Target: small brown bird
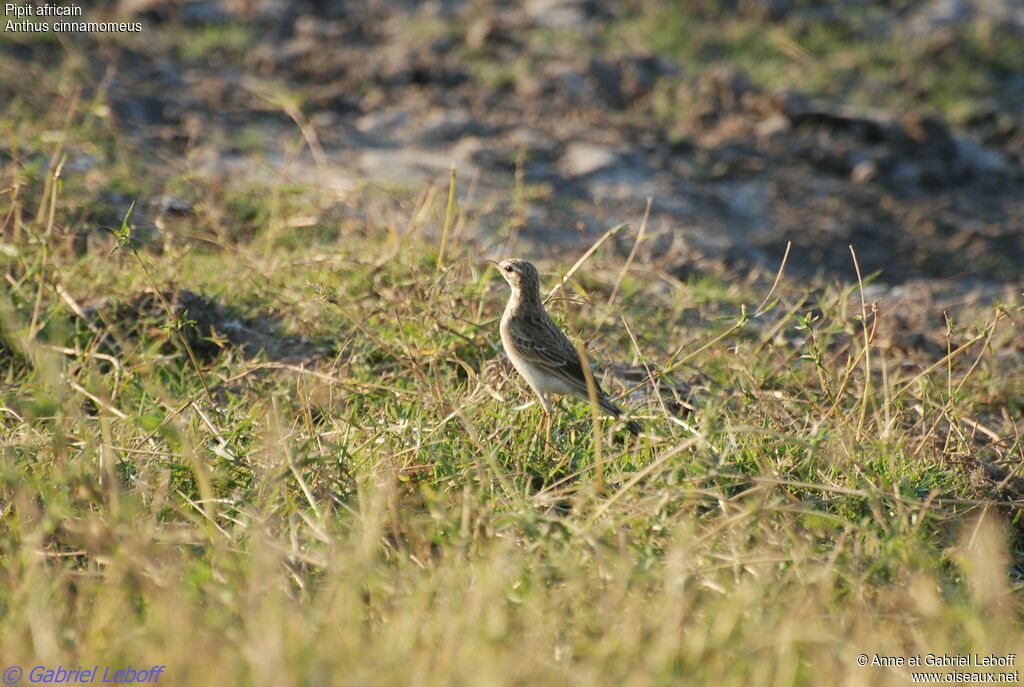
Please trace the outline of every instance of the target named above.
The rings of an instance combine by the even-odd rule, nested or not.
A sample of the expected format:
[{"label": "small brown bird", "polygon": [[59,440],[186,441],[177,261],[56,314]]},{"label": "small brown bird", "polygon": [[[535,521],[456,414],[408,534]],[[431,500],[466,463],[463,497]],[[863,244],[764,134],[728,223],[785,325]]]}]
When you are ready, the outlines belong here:
[{"label": "small brown bird", "polygon": [[[538,271],[529,261],[509,259],[496,264],[501,274],[509,284],[512,292],[501,319],[500,330],[504,348],[514,367],[524,378],[539,398],[549,423],[552,407],[548,394],[567,394],[589,401],[588,387],[577,349],[546,313],[541,299]],[[616,418],[620,418],[623,412],[602,389],[595,377],[594,382],[598,403],[601,409]],[[637,421],[627,420],[626,428],[636,436],[641,430],[641,426]]]}]

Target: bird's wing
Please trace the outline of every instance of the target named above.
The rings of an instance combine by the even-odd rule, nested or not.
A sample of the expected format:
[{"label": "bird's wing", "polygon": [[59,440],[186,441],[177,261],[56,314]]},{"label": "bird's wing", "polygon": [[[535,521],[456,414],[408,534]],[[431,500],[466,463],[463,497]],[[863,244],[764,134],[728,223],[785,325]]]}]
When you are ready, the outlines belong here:
[{"label": "bird's wing", "polygon": [[[577,395],[584,399],[589,398],[589,391],[577,349],[545,313],[528,313],[520,316],[508,330],[517,353],[529,363],[535,365],[549,374],[559,377],[576,390]],[[594,376],[595,384],[599,405],[608,413],[618,419],[622,414],[622,410],[607,396]],[[627,421],[627,427],[635,436],[641,432],[641,426],[636,421]]]},{"label": "bird's wing", "polygon": [[[549,318],[544,314],[524,314],[517,326],[512,327],[510,333],[518,353],[527,361],[581,389],[582,393],[586,394],[586,381],[577,349]],[[598,385],[598,396],[605,395]]]}]

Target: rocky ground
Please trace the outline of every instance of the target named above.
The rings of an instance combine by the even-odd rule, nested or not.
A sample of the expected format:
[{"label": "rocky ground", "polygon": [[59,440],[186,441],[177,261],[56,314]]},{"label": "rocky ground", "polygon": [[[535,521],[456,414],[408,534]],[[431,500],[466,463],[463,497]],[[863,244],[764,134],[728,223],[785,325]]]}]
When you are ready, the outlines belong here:
[{"label": "rocky ground", "polygon": [[[618,41],[610,30],[644,11],[644,3],[532,0],[516,10],[478,2],[285,3],[272,0],[210,0],[168,3],[123,0],[115,13],[139,17],[146,26],[144,38],[104,44],[86,67],[130,145],[153,150],[156,176],[186,168],[233,183],[272,178],[310,183],[334,191],[342,203],[366,183],[391,190],[447,185],[449,163],[457,165],[461,201],[481,236],[504,242],[512,230],[539,251],[575,250],[621,220],[638,224],[648,197],[653,199],[648,250],[676,252],[680,275],[714,266],[775,268],[790,241],[789,273],[852,279],[849,245],[855,246],[864,273],[880,270],[882,284],[953,279],[972,289],[1019,283],[1024,257],[1024,118],[1017,106],[1024,91],[1024,56],[993,67],[992,98],[982,98],[956,128],[932,112],[856,105],[792,88],[766,88],[725,60],[693,66],[664,57],[640,40]],[[938,59],[959,49],[957,27],[980,23],[1012,47],[1022,43],[1024,12],[1012,2],[935,1],[884,14],[878,27],[882,41],[931,41]],[[833,3],[741,2],[722,11],[763,18],[767,30],[780,20],[837,21],[842,9]],[[58,51],[25,39],[6,47],[24,65]],[[148,210],[189,209],[166,197],[149,199]],[[793,60],[815,59],[795,46]]]}]

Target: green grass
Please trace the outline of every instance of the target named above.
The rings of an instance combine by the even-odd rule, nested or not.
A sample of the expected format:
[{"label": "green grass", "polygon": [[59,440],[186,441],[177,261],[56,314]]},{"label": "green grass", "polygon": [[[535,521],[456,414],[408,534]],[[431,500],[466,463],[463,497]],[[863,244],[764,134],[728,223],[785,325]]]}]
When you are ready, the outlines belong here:
[{"label": "green grass", "polygon": [[[900,26],[892,7],[864,4],[825,15],[796,10],[777,20],[729,9],[716,2],[686,4],[655,0],[642,3],[608,27],[603,38],[610,48],[622,45],[644,45],[677,63],[683,75],[696,76],[719,64],[747,73],[755,85],[770,90],[794,89],[832,100],[873,107],[924,110],[943,115],[956,124],[964,124],[979,107],[994,104],[1010,112],[1024,106],[1019,88],[1012,87],[1012,77],[1024,70],[1024,40],[1020,35],[983,18],[968,20],[933,36],[912,37]],[[686,101],[676,104],[685,119]]]},{"label": "green grass", "polygon": [[183,59],[192,60],[207,58],[217,53],[238,57],[253,45],[255,38],[254,33],[250,27],[243,23],[231,22],[223,22],[204,25],[197,29],[182,31],[180,37],[172,35],[172,43],[177,46]]},{"label": "green grass", "polygon": [[[6,291],[0,303],[0,442],[0,614],[0,649],[7,664],[166,664],[168,684],[778,684],[905,683],[906,671],[857,667],[857,654],[1022,653],[1020,589],[1010,573],[1022,563],[1016,516],[975,473],[981,455],[1019,456],[1020,380],[998,362],[1020,325],[1021,304],[958,313],[950,347],[978,340],[936,368],[872,340],[867,385],[857,286],[784,280],[760,314],[770,278],[745,285],[720,274],[682,282],[667,276],[670,266],[641,250],[612,305],[607,302],[625,266],[622,257],[602,248],[583,266],[552,310],[560,321],[589,340],[594,359],[646,365],[662,384],[691,384],[697,411],[676,417],[642,381],[636,388],[605,378],[647,428],[638,442],[607,421],[595,430],[585,403],[561,402],[550,446],[544,446],[540,413],[500,354],[497,324],[506,289],[466,234],[451,237],[443,271],[434,269],[445,191],[441,188],[421,225],[349,218],[311,188],[216,187],[190,172],[166,183],[134,174],[132,150],[115,146],[86,180],[69,173],[52,192],[45,166],[5,158],[0,209]],[[159,308],[139,321],[82,323],[73,310],[104,298],[122,302],[146,289],[186,288],[221,301],[236,318],[272,318],[283,341],[307,336],[323,353],[300,367],[233,348],[193,361],[184,343],[207,335]],[[160,248],[114,240],[128,207],[109,209],[91,253],[76,256],[69,243],[97,187],[120,188],[142,200],[169,189],[193,203],[194,214],[175,220]],[[75,151],[103,139],[102,122],[74,120],[62,148]],[[47,121],[8,121],[7,135],[50,155],[56,143],[33,136]],[[577,257],[540,263],[549,288]],[[1003,437],[993,446],[970,428],[978,420]],[[136,234],[147,220],[141,204],[125,225]],[[289,227],[294,213],[317,215],[315,226]]]}]

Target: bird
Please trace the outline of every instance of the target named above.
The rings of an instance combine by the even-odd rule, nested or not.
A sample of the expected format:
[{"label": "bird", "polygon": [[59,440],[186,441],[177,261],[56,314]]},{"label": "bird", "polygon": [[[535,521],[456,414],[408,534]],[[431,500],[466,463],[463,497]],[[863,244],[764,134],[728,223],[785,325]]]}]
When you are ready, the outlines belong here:
[{"label": "bird", "polygon": [[[590,395],[578,350],[547,314],[540,296],[540,280],[535,266],[526,260],[508,259],[494,263],[511,288],[511,294],[500,321],[500,332],[504,350],[515,368],[540,399],[549,433],[552,408],[550,394],[570,395],[589,401]],[[597,401],[602,410],[617,419],[624,415],[622,411],[593,378]],[[625,426],[634,435],[639,435],[643,427],[635,420],[627,420]]]}]

